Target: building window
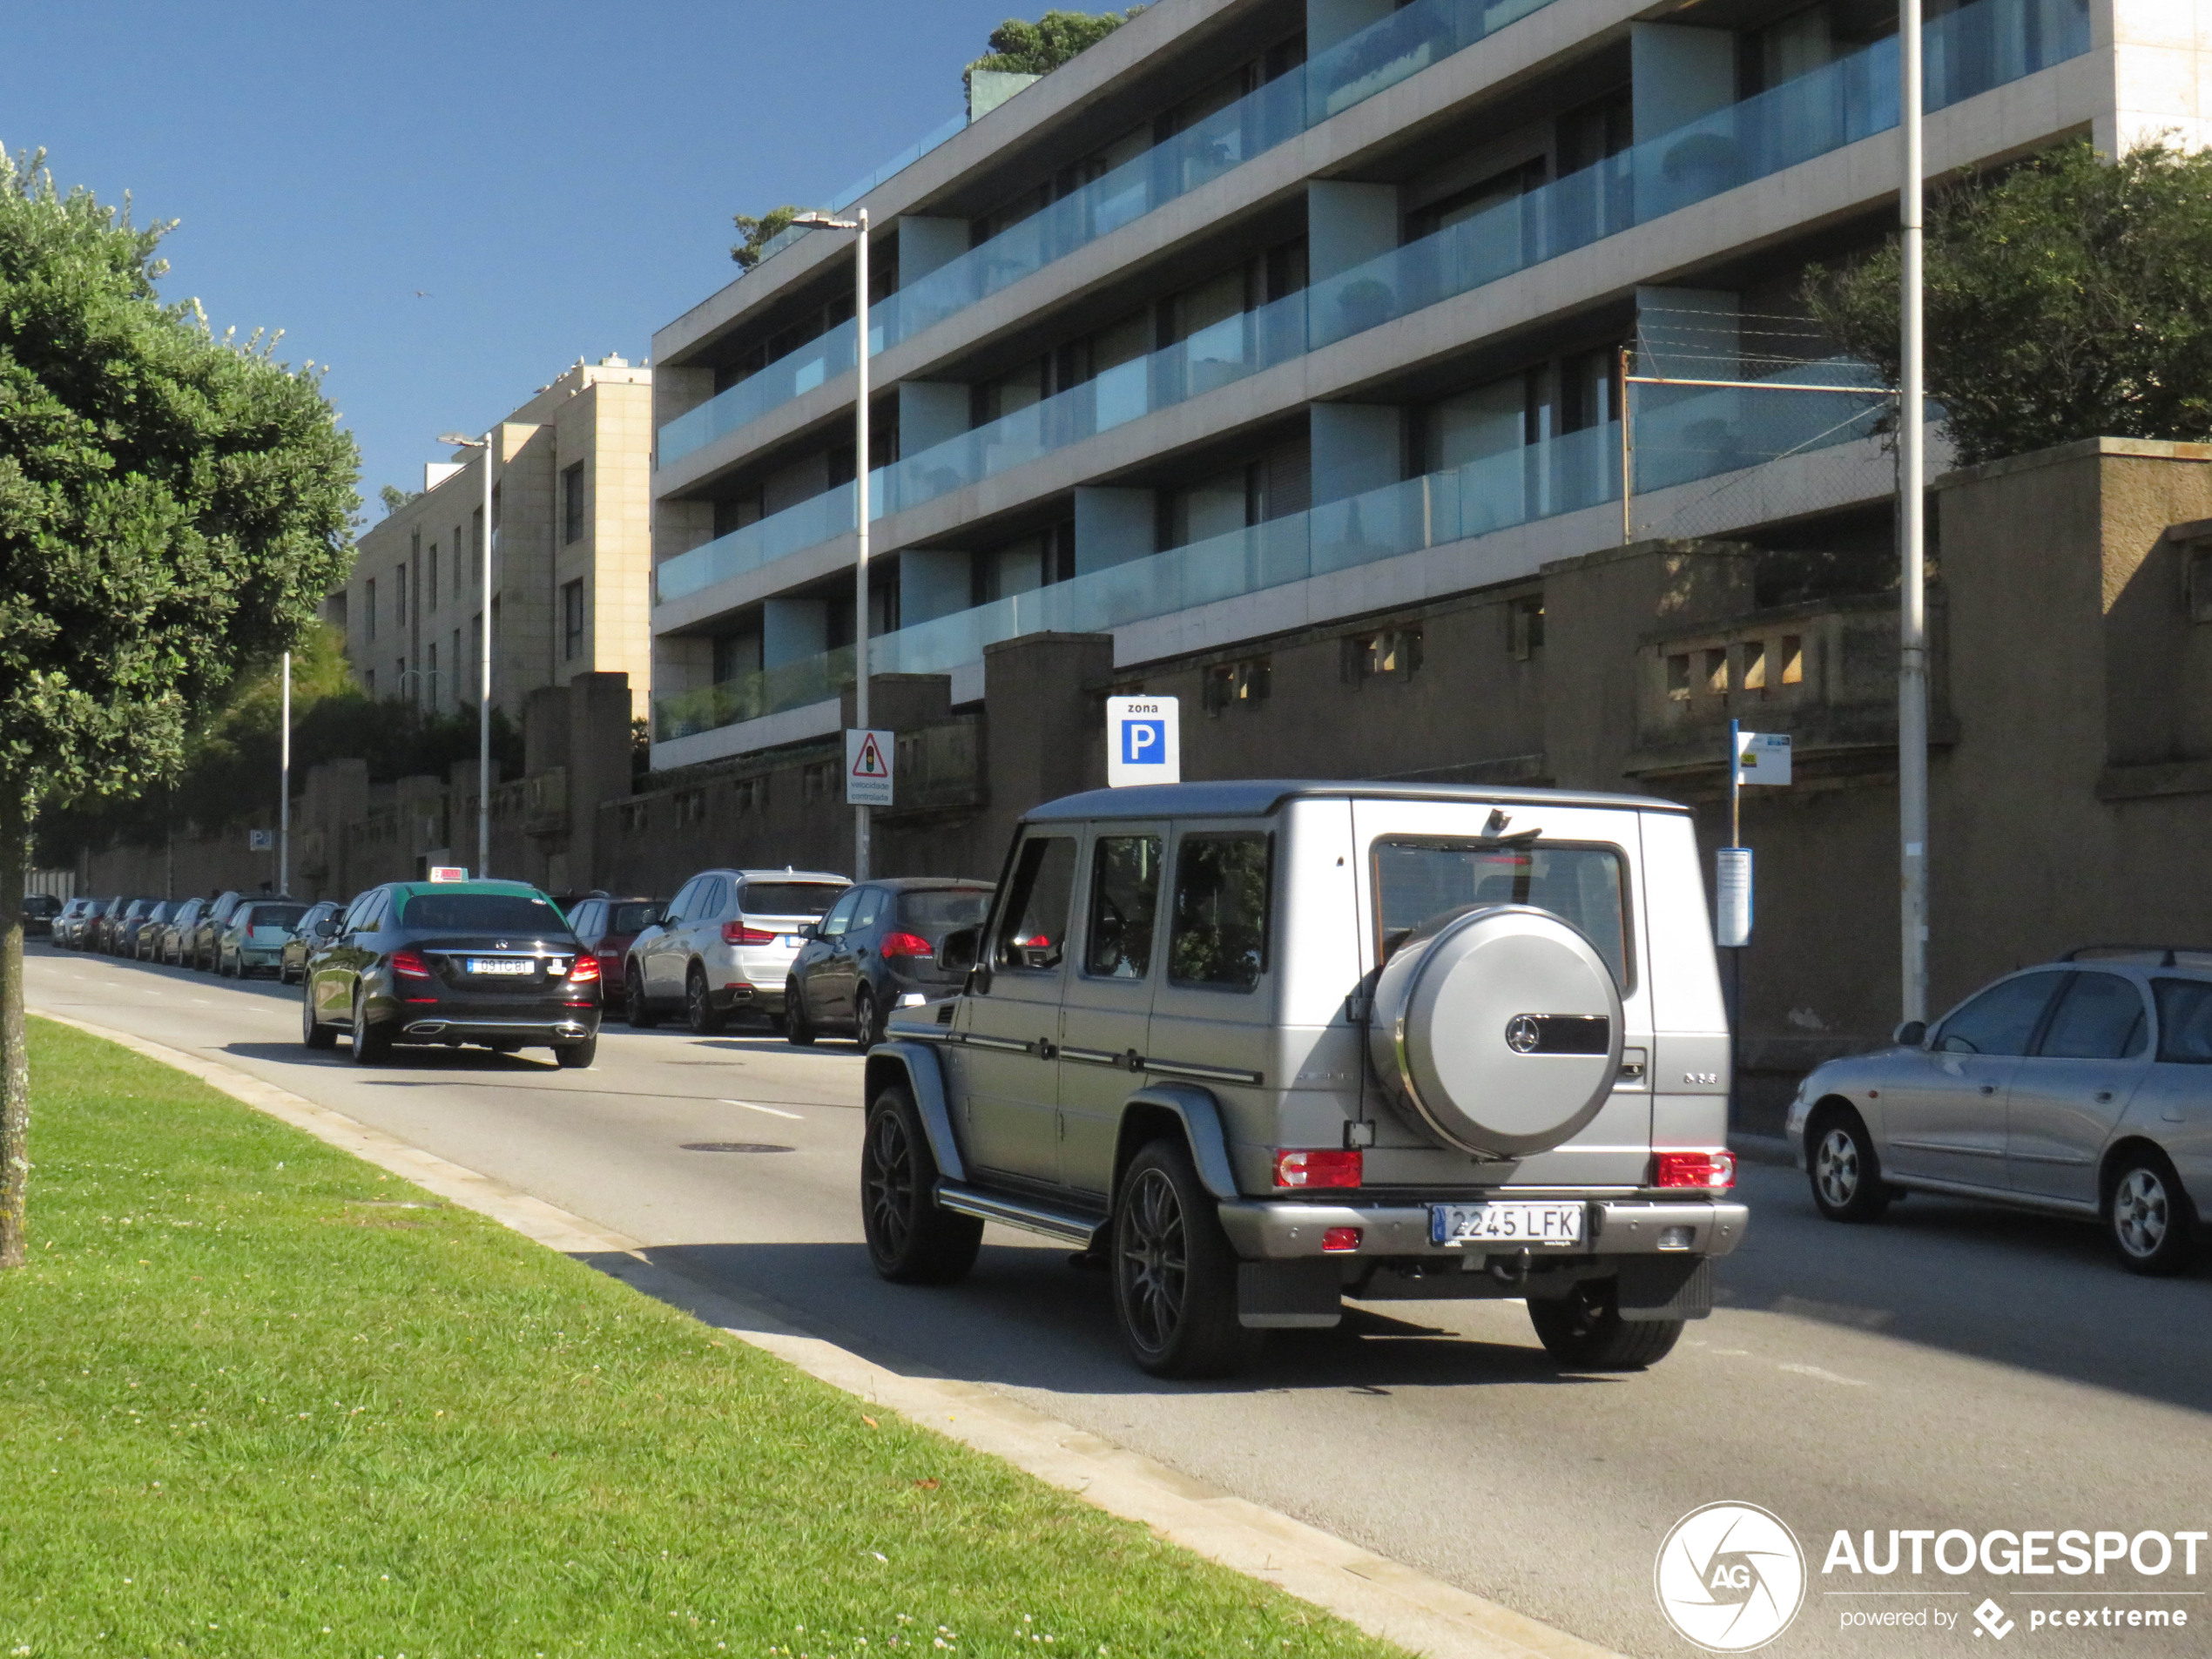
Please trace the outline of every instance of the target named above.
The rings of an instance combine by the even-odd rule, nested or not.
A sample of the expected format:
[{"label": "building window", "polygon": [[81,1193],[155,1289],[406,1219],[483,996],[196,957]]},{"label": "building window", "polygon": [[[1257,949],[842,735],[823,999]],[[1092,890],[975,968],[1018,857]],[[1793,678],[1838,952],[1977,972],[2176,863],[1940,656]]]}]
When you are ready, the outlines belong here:
[{"label": "building window", "polygon": [[434,543],[428,548],[426,589],[427,594],[427,608],[433,610],[438,606],[441,592],[439,545]]},{"label": "building window", "polygon": [[1687,702],[1692,695],[1690,658],[1687,652],[1669,654],[1666,659],[1667,685],[1668,697],[1672,700]]},{"label": "building window", "polygon": [[1527,661],[1544,645],[1544,603],[1541,597],[1531,596],[1510,601],[1507,607],[1508,646],[1510,654],[1514,660]]},{"label": "building window", "polygon": [[485,528],[483,509],[480,507],[473,510],[471,517],[470,543],[472,553],[472,580],[481,587],[485,570]]},{"label": "building window", "polygon": [[364,617],[366,638],[372,642],[377,638],[377,610],[376,579],[371,577],[366,582],[364,597]]},{"label": "building window", "polygon": [[395,624],[404,627],[408,616],[408,567],[402,563],[395,570]]},{"label": "building window", "polygon": [[583,578],[577,578],[563,584],[561,590],[563,660],[573,661],[582,655],[584,648],[585,615]]},{"label": "building window", "polygon": [[1724,648],[1709,648],[1702,653],[1704,690],[1707,694],[1725,697],[1730,691],[1730,678],[1728,651]]},{"label": "building window", "polygon": [[1781,640],[1781,683],[1784,685],[1801,685],[1804,680],[1804,641],[1802,636],[1784,635]]},{"label": "building window", "polygon": [[1345,678],[1359,685],[1377,678],[1410,679],[1422,664],[1422,630],[1417,626],[1379,631],[1345,639]]},{"label": "building window", "polygon": [[463,660],[461,631],[457,628],[452,631],[450,661],[454,665],[456,679],[453,691],[454,700],[457,705],[465,695],[465,688],[456,681]]},{"label": "building window", "polygon": [[1216,716],[1232,707],[1252,707],[1267,699],[1271,691],[1271,661],[1266,658],[1243,662],[1212,665],[1205,672],[1202,700],[1205,712]]},{"label": "building window", "polygon": [[703,787],[676,792],[673,806],[678,826],[699,825],[706,822],[706,792]]},{"label": "building window", "polygon": [[366,682],[368,693],[373,699],[375,696],[377,691],[376,674],[373,668],[366,671]]},{"label": "building window", "polygon": [[564,543],[572,543],[583,537],[585,529],[584,462],[578,461],[563,470],[562,485]]},{"label": "building window", "polygon": [[1764,691],[1767,687],[1767,655],[1764,641],[1748,641],[1742,645],[1743,658],[1742,686],[1745,691]]},{"label": "building window", "polygon": [[454,592],[456,601],[463,597],[466,576],[463,556],[463,528],[457,524],[453,529],[451,542],[455,556],[453,563]]}]

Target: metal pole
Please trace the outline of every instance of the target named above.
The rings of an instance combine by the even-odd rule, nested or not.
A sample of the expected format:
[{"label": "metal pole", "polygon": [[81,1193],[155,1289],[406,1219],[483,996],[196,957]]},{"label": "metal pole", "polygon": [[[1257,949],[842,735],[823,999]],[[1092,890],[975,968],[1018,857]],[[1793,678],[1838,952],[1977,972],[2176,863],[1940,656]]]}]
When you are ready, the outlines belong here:
[{"label": "metal pole", "polygon": [[1730,826],[1730,846],[1741,846],[1740,818],[1741,781],[1741,731],[1739,719],[1731,719],[1730,723],[1728,772],[1728,797]]},{"label": "metal pole", "polygon": [[288,897],[289,779],[291,759],[291,652],[283,652],[280,725],[280,788],[277,892],[280,897]]},{"label": "metal pole", "polygon": [[1631,543],[1632,450],[1629,421],[1629,348],[1623,345],[1619,350],[1619,415],[1621,428],[1620,455],[1622,475],[1622,543],[1624,547]]},{"label": "metal pole", "polygon": [[482,510],[483,518],[479,728],[479,799],[476,877],[481,880],[489,877],[489,860],[491,773],[491,743],[493,558],[493,460],[496,428],[486,434],[483,444],[483,481]]},{"label": "metal pole", "polygon": [[[863,208],[856,213],[856,518],[857,529],[855,617],[856,662],[855,718],[862,732],[869,730],[870,541],[869,215]],[[855,807],[854,880],[867,881],[870,872],[870,807],[860,804]]]},{"label": "metal pole", "polygon": [[1923,47],[1921,0],[1902,0],[1899,23],[1903,167],[1900,196],[1900,346],[1898,517],[1902,569],[1899,615],[1898,757],[1901,925],[1901,1019],[1911,1021],[1927,1017],[1928,684],[1925,582],[1923,287]]},{"label": "metal pole", "polygon": [[[1727,1010],[1730,1064],[1728,1120],[1732,1126],[1737,1120],[1738,1084],[1736,1078],[1739,1069],[1743,948],[1740,943],[1730,950],[1730,978]],[[1729,731],[1729,751],[1727,759],[1728,792],[1731,848],[1742,846],[1740,819],[1742,751],[1740,719],[1730,718]]]}]

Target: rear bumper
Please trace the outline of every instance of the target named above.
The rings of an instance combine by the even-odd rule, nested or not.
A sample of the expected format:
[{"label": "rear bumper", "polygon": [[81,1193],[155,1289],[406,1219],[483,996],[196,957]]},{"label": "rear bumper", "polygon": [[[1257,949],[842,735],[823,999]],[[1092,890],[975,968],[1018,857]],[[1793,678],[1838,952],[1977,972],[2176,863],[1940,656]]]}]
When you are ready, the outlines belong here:
[{"label": "rear bumper", "polygon": [[[1349,1226],[1361,1231],[1358,1250],[1327,1253],[1340,1258],[1418,1256],[1461,1258],[1494,1253],[1519,1257],[1521,1247],[1507,1245],[1492,1253],[1473,1246],[1437,1244],[1431,1239],[1431,1216],[1427,1205],[1339,1204],[1238,1200],[1221,1204],[1220,1218],[1238,1256],[1252,1261],[1322,1256],[1325,1231]],[[1710,1200],[1670,1201],[1595,1199],[1588,1201],[1584,1240],[1578,1244],[1537,1245],[1529,1251],[1535,1258],[1568,1260],[1650,1255],[1722,1256],[1730,1253],[1743,1238],[1749,1208],[1739,1202]]]},{"label": "rear bumper", "polygon": [[746,982],[709,988],[710,1003],[720,1012],[751,1011],[774,1016],[784,1013],[786,999],[784,982],[779,981],[773,987]]},{"label": "rear bumper", "polygon": [[581,1041],[595,1036],[599,1022],[599,1011],[578,1009],[572,1017],[538,1020],[455,1017],[431,1014],[402,1021],[395,1035],[401,1041],[434,1042],[513,1041],[528,1044]]}]

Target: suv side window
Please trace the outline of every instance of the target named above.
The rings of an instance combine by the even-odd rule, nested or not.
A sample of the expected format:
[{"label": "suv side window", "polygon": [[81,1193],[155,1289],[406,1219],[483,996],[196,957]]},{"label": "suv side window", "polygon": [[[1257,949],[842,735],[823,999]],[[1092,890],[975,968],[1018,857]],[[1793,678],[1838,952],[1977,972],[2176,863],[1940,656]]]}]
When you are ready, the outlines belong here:
[{"label": "suv side window", "polygon": [[695,877],[685,884],[667,907],[664,921],[671,926],[694,917],[698,907],[696,904],[703,878]]},{"label": "suv side window", "polygon": [[1271,837],[1266,833],[1197,833],[1183,838],[1178,851],[1169,958],[1170,977],[1174,983],[1250,992],[1267,968],[1271,880]]},{"label": "suv side window", "polygon": [[842,937],[851,925],[854,912],[859,903],[862,890],[855,889],[842,895],[828,913],[819,927],[819,936],[828,938]]},{"label": "suv side window", "polygon": [[2160,1039],[2157,1058],[2161,1062],[2189,1064],[2212,1064],[2212,981],[2162,978],[2152,981],[2159,1013]]},{"label": "suv side window", "polygon": [[869,888],[862,890],[850,929],[856,934],[864,933],[873,927],[881,916],[886,895],[882,889]]},{"label": "suv side window", "polygon": [[2015,1056],[2027,1054],[2039,1022],[2062,974],[2046,971],[2001,982],[1976,996],[1944,1022],[1932,1047],[1940,1052]]},{"label": "suv side window", "polygon": [[1099,836],[1093,844],[1091,887],[1086,925],[1083,971],[1088,975],[1138,981],[1149,976],[1163,846],[1157,835]]},{"label": "suv side window", "polygon": [[1072,835],[1031,835],[1022,848],[992,948],[992,965],[999,969],[1056,970],[1063,959],[1072,896],[1076,843]]}]

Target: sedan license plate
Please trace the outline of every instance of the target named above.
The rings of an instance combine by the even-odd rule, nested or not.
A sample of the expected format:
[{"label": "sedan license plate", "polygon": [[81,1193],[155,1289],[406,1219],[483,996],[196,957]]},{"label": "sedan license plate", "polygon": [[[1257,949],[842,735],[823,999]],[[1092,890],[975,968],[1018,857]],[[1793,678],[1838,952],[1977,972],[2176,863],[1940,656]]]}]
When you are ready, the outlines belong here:
[{"label": "sedan license plate", "polygon": [[529,976],[535,972],[535,962],[526,960],[507,959],[469,959],[466,965],[468,972],[474,975],[496,976]]},{"label": "sedan license plate", "polygon": [[1516,1245],[1555,1245],[1580,1244],[1584,1238],[1585,1208],[1581,1203],[1517,1201],[1462,1204],[1431,1204],[1433,1243],[1444,1245],[1501,1244]]}]

